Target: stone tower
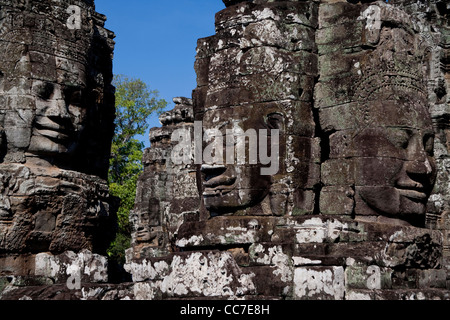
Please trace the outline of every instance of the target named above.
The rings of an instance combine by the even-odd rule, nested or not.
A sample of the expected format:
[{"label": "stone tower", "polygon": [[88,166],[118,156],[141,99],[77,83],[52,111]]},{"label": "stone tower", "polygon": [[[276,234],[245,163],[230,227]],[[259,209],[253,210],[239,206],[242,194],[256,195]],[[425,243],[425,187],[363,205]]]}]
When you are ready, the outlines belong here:
[{"label": "stone tower", "polygon": [[[284,1],[260,0],[223,0],[226,8],[216,14],[216,34],[198,41],[196,61],[197,83],[191,98],[175,98],[176,108],[160,116],[162,127],[150,130],[151,147],[144,154],[144,172],[139,181],[135,208],[130,218],[133,226],[132,242],[125,268],[132,275],[132,282],[118,285],[90,283],[68,294],[71,298],[156,300],[173,299],[196,299],[359,300],[450,299],[449,176],[449,6],[445,0],[413,0],[365,1],[328,0]],[[42,154],[32,142],[24,151],[25,165],[31,159],[53,158],[51,153]],[[51,256],[40,255],[40,270],[51,264]],[[5,162],[10,163],[10,147],[3,147]],[[22,147],[14,147],[14,159],[21,159]],[[17,290],[15,296],[24,297],[30,290]],[[4,126],[4,141],[8,141],[8,128]],[[51,288],[40,291],[50,296]],[[33,133],[43,134],[39,127]],[[34,224],[49,227],[49,223]],[[54,166],[59,162],[55,155]]]},{"label": "stone tower", "polygon": [[[200,143],[197,139],[193,146],[193,162],[202,149],[203,162],[197,164],[197,187],[201,202],[198,207],[183,208],[184,219],[175,231],[162,227],[172,246],[162,255],[159,244],[152,242],[153,249],[138,255],[135,247],[129,251],[127,269],[132,275],[140,298],[151,299],[206,297],[221,299],[236,297],[252,299],[417,299],[448,298],[448,181],[448,44],[448,5],[442,1],[330,1],[256,1],[224,1],[227,8],[216,14],[216,34],[198,41],[196,64],[197,87],[193,92],[194,127],[201,125]],[[165,198],[166,204],[162,211],[180,200],[174,193],[172,200]],[[264,174],[278,159],[275,172]],[[244,146],[246,153],[238,155],[239,146]],[[259,153],[256,161],[251,162],[256,149]],[[159,194],[148,192],[151,200]],[[166,143],[167,154],[174,150]],[[193,182],[183,187],[194,188]]]},{"label": "stone tower", "polygon": [[[115,113],[112,79],[113,33],[104,28],[105,17],[95,12],[93,1],[82,0],[70,1],[5,0],[0,2],[0,123],[1,131],[0,186],[0,275],[13,282],[24,277],[39,277],[43,281],[63,282],[72,275],[85,280],[97,272],[103,274],[94,281],[107,279],[106,270],[106,259],[92,254],[104,254],[114,236],[115,216],[115,201],[110,197],[106,181]],[[92,262],[92,275],[80,271]],[[79,275],[69,270],[71,265],[78,265]]]}]

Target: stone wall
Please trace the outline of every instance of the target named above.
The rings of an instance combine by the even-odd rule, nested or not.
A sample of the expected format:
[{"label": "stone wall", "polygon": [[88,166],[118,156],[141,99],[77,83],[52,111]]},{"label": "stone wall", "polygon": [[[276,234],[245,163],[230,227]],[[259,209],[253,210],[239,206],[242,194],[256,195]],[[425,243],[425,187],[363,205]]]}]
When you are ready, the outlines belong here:
[{"label": "stone wall", "polygon": [[348,1],[224,1],[227,8],[216,14],[216,35],[198,41],[196,68],[198,86],[193,92],[194,119],[201,122],[203,130],[218,129],[225,137],[225,130],[280,129],[280,164],[278,172],[269,179],[257,172],[264,165],[244,166],[205,162],[197,167],[197,184],[202,200],[197,214],[191,212],[169,237],[172,241],[172,251],[166,255],[133,255],[130,248],[126,267],[133,277],[135,298],[148,299],[236,298],[259,299],[401,300],[449,299],[447,198],[448,116],[446,32],[448,27],[448,8],[443,2],[423,3],[400,1],[355,3]]},{"label": "stone wall", "polygon": [[[216,34],[198,41],[196,62],[197,84],[191,99],[175,98],[175,109],[160,116],[162,127],[151,129],[150,136],[151,146],[144,154],[144,172],[139,180],[135,208],[131,215],[132,246],[128,251],[125,267],[133,282],[119,284],[95,283],[105,281],[103,258],[85,251],[52,256],[42,253],[20,262],[20,266],[33,264],[35,279],[53,279],[54,286],[32,283],[20,288],[22,278],[14,278],[18,285],[5,287],[2,299],[44,299],[61,298],[109,300],[121,299],[148,300],[244,299],[307,300],[450,300],[448,200],[449,152],[448,4],[443,1],[353,1],[335,0],[309,1],[223,0],[227,8],[216,14]],[[267,152],[252,162],[252,148],[239,156],[239,147],[252,147],[252,138],[256,137],[258,152],[265,143]],[[222,161],[228,156],[219,149],[233,146],[233,161]]]}]

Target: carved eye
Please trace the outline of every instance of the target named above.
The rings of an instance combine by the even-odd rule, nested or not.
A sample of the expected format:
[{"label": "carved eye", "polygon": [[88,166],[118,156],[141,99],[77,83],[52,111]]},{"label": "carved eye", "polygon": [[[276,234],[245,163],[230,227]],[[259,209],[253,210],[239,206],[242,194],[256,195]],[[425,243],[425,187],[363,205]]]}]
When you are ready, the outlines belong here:
[{"label": "carved eye", "polygon": [[412,135],[412,131],[411,130],[403,129],[390,129],[392,130],[388,130],[388,138],[391,143],[396,147],[402,149],[407,149],[410,140]]},{"label": "carved eye", "polygon": [[266,121],[269,128],[270,129],[283,129],[284,121],[284,116],[280,113],[272,113],[268,115]]},{"label": "carved eye", "polygon": [[434,156],[434,134],[426,134],[423,139],[423,142],[424,148],[428,155],[432,157]]},{"label": "carved eye", "polygon": [[36,85],[35,92],[38,97],[44,100],[49,100],[51,97],[54,91],[54,86],[52,83],[46,82],[44,83],[42,83],[37,86]]},{"label": "carved eye", "polygon": [[64,89],[64,95],[65,101],[67,105],[78,106],[79,108],[82,104],[82,90],[80,87],[74,86],[69,86]]}]

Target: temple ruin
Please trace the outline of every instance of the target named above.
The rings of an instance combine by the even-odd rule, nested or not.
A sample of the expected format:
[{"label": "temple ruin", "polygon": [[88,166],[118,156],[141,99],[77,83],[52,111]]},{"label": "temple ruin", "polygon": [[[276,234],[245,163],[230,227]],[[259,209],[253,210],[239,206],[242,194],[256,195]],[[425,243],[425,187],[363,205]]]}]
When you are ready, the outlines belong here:
[{"label": "temple ruin", "polygon": [[[0,299],[50,298],[57,288],[61,294],[78,299],[115,300],[215,299],[282,300],[450,300],[450,195],[449,174],[450,6],[445,0],[399,0],[379,1],[312,0],[301,1],[223,0],[226,8],[216,14],[216,35],[198,40],[195,67],[198,82],[190,98],[174,98],[175,108],[160,116],[161,127],[150,130],[151,147],[144,152],[144,171],[138,183],[135,209],[131,212],[132,245],[127,251],[126,271],[133,277],[131,283],[109,284],[102,250],[113,225],[113,203],[104,184],[110,127],[94,125],[99,122],[112,124],[111,69],[112,33],[103,29],[104,17],[94,12],[90,1],[78,1],[90,30],[55,27],[71,13],[53,14],[54,20],[44,24],[54,32],[37,31],[41,9],[30,0],[25,11],[17,4],[9,6],[23,15],[3,22],[0,46],[9,46],[1,69],[0,122],[3,131],[1,172],[3,184],[0,212],[0,279],[16,279],[25,269],[32,285],[20,286],[11,281],[0,280]],[[79,105],[87,105],[86,126],[80,112],[73,113],[69,137],[60,130],[50,132],[49,123],[61,123],[47,109],[67,100],[66,91],[79,100],[84,90],[91,92]],[[70,260],[92,266],[94,276],[83,275],[78,289],[68,286]],[[76,57],[69,55],[71,43],[76,49]],[[67,266],[57,273],[54,264]],[[53,45],[41,47],[49,40]]]}]

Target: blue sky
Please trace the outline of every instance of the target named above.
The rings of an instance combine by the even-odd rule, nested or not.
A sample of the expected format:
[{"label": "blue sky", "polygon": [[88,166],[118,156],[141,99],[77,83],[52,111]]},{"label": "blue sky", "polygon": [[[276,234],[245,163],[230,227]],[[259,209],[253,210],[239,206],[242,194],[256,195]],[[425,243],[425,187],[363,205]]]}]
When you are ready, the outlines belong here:
[{"label": "blue sky", "polygon": [[[151,89],[155,89],[161,92],[159,96],[169,102],[168,110],[173,107],[172,98],[180,96],[191,97],[192,90],[196,88],[196,75],[194,69],[197,39],[214,35],[214,22],[215,14],[226,7],[221,0],[114,0],[95,0],[96,11],[107,16],[106,27],[116,34],[116,42],[114,62],[114,73],[141,79],[148,84]],[[151,118],[150,123],[151,127],[161,126],[156,116]],[[141,138],[149,147],[148,134]]]}]

